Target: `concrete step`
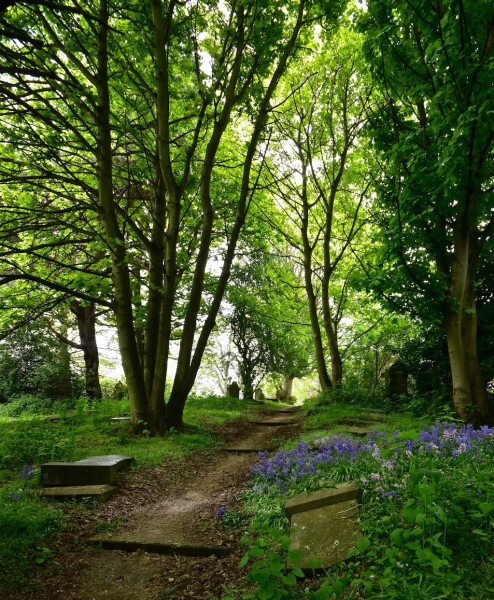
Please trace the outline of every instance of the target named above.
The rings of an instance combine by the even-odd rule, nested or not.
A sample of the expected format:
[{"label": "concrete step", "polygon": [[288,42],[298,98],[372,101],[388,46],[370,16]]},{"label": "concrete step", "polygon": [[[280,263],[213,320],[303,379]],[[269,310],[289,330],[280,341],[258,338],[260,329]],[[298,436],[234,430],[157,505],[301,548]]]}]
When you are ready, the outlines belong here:
[{"label": "concrete step", "polygon": [[250,421],[254,424],[265,426],[273,426],[290,425],[298,423],[298,420],[291,418],[287,418],[285,419],[271,419],[255,421]]},{"label": "concrete step", "polygon": [[225,556],[229,553],[229,549],[219,546],[213,546],[184,542],[172,542],[151,538],[147,539],[138,535],[126,534],[111,537],[107,536],[96,536],[89,539],[89,543],[101,545],[102,548],[112,550],[122,550],[132,552],[141,549],[147,552],[151,552],[159,554],[169,554],[198,557],[208,557],[213,555],[219,557]]},{"label": "concrete step", "polygon": [[91,498],[100,502],[105,502],[113,496],[117,489],[116,487],[109,485],[88,485],[86,486],[70,486],[50,487],[44,488],[41,497],[60,501],[64,501],[74,499]]}]

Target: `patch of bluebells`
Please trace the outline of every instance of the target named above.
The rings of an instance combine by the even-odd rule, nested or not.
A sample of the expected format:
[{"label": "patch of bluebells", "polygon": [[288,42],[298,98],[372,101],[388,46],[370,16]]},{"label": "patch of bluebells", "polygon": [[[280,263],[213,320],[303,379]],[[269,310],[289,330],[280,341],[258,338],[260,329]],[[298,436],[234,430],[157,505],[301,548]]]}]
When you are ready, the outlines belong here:
[{"label": "patch of bluebells", "polygon": [[8,496],[11,500],[15,501],[19,501],[21,498],[21,496],[19,494],[15,493],[9,493]]},{"label": "patch of bluebells", "polygon": [[[250,469],[250,488],[256,494],[283,493],[312,476],[321,479],[331,476],[331,471],[338,471],[338,463],[354,464],[358,458],[368,457],[368,466],[362,470],[367,471],[371,467],[373,472],[359,479],[363,488],[377,493],[382,498],[395,499],[408,484],[408,475],[402,472],[399,478],[395,468],[398,458],[409,459],[415,455],[432,455],[436,458],[448,458],[454,460],[463,455],[478,461],[485,461],[486,451],[494,449],[494,430],[486,426],[476,429],[471,425],[460,425],[436,421],[435,425],[423,427],[415,440],[401,440],[399,431],[395,431],[390,439],[386,432],[374,432],[364,441],[345,436],[332,436],[316,440],[312,444],[302,441],[293,450],[277,452],[273,458],[268,458],[267,453],[259,453],[261,461]],[[384,458],[381,454],[381,447],[393,448],[392,458]]]},{"label": "patch of bluebells", "polygon": [[33,471],[34,472],[32,467],[26,464],[21,471],[18,476],[19,479],[24,479],[28,480],[32,479],[33,475]]},{"label": "patch of bluebells", "polygon": [[284,492],[290,487],[297,484],[308,476],[328,475],[328,467],[342,460],[353,464],[362,453],[371,455],[376,445],[375,440],[362,441],[346,436],[334,436],[316,440],[315,444],[309,444],[303,441],[298,444],[295,449],[286,451],[281,450],[272,458],[268,458],[267,453],[259,453],[261,461],[253,466],[250,474],[253,491],[259,493],[270,491]]}]

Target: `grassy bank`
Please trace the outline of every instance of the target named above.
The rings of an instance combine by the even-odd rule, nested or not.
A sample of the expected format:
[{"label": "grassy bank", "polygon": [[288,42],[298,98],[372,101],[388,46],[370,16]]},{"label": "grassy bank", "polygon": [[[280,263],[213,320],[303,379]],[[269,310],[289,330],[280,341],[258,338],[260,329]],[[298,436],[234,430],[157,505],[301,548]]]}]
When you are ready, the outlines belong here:
[{"label": "grassy bank", "polygon": [[[302,441],[290,444],[274,456],[266,457],[253,469],[240,523],[248,523],[245,540],[247,552],[243,564],[248,568],[247,588],[231,592],[226,598],[280,598],[322,600],[337,598],[373,598],[400,600],[468,599],[481,600],[494,597],[494,431],[488,428],[476,429],[461,423],[412,418],[404,414],[387,414],[388,423],[376,426],[376,432],[365,439],[353,438],[341,432],[343,426],[335,422],[345,416],[359,417],[364,415],[359,408],[329,402],[325,398],[309,402],[304,409],[306,420]],[[358,542],[351,561],[337,565],[316,579],[296,579],[303,574],[295,567],[287,567],[287,560],[297,563],[297,553],[289,553],[289,522],[284,511],[285,500],[296,494],[328,487],[346,480],[357,480],[363,491],[362,504],[359,511],[364,537]],[[309,445],[318,436],[324,436],[324,443],[317,448]],[[226,506],[224,510],[230,523],[235,522]]]}]

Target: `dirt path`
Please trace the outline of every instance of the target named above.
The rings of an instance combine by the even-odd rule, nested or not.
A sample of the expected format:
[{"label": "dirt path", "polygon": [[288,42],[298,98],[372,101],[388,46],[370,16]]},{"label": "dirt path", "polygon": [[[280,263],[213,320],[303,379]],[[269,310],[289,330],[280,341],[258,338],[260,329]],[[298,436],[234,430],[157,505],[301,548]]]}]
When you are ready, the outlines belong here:
[{"label": "dirt path", "polygon": [[[216,448],[155,469],[140,469],[122,475],[119,484],[121,493],[108,503],[88,512],[86,520],[76,509],[71,529],[59,540],[58,565],[40,576],[34,588],[25,592],[21,597],[39,600],[53,599],[80,600],[155,600],[196,598],[202,600],[222,597],[225,587],[239,585],[243,577],[236,567],[243,552],[238,543],[244,528],[233,531],[220,527],[214,516],[223,502],[232,510],[240,506],[241,493],[246,484],[249,467],[256,461],[256,454],[230,453]],[[216,548],[221,556],[198,557],[173,554],[164,555],[142,549],[132,552],[91,548],[86,544],[97,524],[112,523],[121,519],[121,526],[104,534],[106,540],[198,545]],[[298,425],[262,427],[242,420],[225,428],[226,445],[276,448],[283,438],[297,435]],[[282,414],[275,419],[285,420]]]}]

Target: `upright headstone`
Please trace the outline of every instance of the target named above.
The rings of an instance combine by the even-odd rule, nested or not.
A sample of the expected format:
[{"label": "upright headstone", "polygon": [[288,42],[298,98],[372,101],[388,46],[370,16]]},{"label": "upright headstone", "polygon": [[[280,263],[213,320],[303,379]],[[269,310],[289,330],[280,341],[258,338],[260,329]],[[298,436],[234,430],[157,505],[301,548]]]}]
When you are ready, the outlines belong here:
[{"label": "upright headstone", "polygon": [[237,382],[233,381],[227,388],[227,396],[233,398],[239,398],[240,390],[239,386],[238,386]]},{"label": "upright headstone", "polygon": [[406,395],[408,392],[407,384],[408,378],[408,368],[404,362],[398,360],[394,364],[390,366],[387,372],[387,384],[388,396],[391,398],[402,395]]},{"label": "upright headstone", "polygon": [[261,388],[257,388],[254,395],[254,399],[257,401],[263,401],[265,400],[265,396]]}]

